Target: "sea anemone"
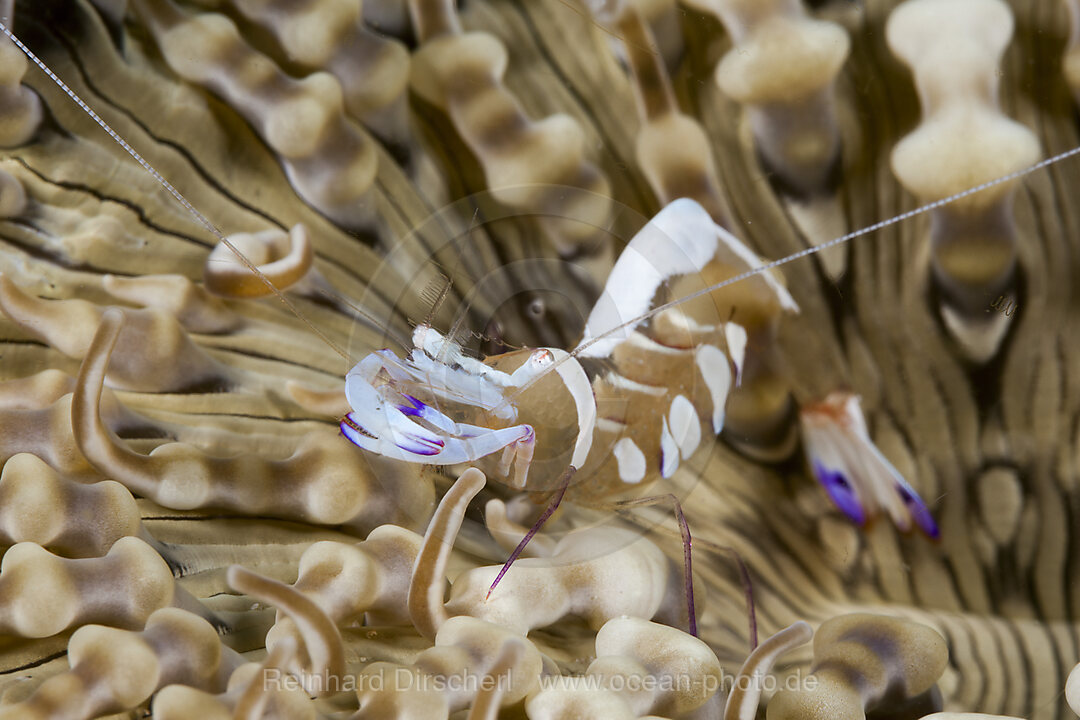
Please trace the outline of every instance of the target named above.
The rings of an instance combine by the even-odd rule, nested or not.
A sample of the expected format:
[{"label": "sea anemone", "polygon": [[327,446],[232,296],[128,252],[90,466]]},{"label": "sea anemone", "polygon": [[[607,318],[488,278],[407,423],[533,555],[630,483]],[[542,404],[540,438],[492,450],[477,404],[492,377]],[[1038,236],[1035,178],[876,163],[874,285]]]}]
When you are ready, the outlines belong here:
[{"label": "sea anemone", "polygon": [[[0,232],[0,718],[575,718],[767,718],[960,717],[963,712],[1051,719],[1080,706],[1077,678],[1080,554],[1072,537],[1080,469],[1080,316],[1070,284],[1080,273],[1072,159],[916,214],[911,212],[1078,145],[1080,2],[979,0],[527,0],[17,0],[0,0],[0,18],[147,166],[141,165],[11,41],[0,39]],[[899,220],[652,319],[650,338],[699,338],[706,328],[735,326],[728,406],[710,410],[678,470],[629,496],[596,498],[576,489],[503,577],[500,568],[552,495],[519,493],[487,469],[402,463],[354,448],[338,431],[348,367],[381,347],[407,353],[416,325],[434,326],[476,359],[520,348],[573,348],[622,248],[665,207],[692,207],[740,260],[660,288],[645,304],[672,300],[768,259],[784,258],[908,212]],[[858,457],[871,457],[925,506],[917,516],[879,499],[856,508]],[[693,537],[693,606],[682,574],[688,546],[669,502],[616,504],[649,495],[677,497]],[[535,409],[538,435],[567,436],[563,406],[554,395]],[[856,426],[861,456],[848,446],[809,421]],[[616,360],[660,384],[660,368],[626,348]],[[565,465],[568,448],[538,443],[535,467]],[[831,457],[826,490],[816,459]]]}]

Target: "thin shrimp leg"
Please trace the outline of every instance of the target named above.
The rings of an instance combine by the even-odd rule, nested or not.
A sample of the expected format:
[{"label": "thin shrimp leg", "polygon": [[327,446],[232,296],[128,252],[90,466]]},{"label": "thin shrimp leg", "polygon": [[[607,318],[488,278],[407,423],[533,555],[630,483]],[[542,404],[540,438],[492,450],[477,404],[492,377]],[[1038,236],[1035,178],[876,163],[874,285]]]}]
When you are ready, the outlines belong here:
[{"label": "thin shrimp leg", "polygon": [[[670,502],[673,506],[682,539],[684,555],[684,580],[687,603],[690,633],[697,637],[696,610],[695,606],[692,567],[692,547],[693,543],[688,523],[679,500],[673,493],[659,495],[611,503],[613,507],[619,510],[649,506]],[[746,600],[751,651],[757,646],[757,625],[751,578],[747,567],[737,552],[732,548],[709,543],[710,548],[732,554],[737,565]]]},{"label": "thin shrimp leg", "polygon": [[560,478],[560,487],[556,494],[544,511],[525,535],[508,558],[490,586],[484,599],[489,598],[506,573],[512,565],[520,556],[530,541],[540,530],[561,504],[570,483],[578,469],[571,464]]}]

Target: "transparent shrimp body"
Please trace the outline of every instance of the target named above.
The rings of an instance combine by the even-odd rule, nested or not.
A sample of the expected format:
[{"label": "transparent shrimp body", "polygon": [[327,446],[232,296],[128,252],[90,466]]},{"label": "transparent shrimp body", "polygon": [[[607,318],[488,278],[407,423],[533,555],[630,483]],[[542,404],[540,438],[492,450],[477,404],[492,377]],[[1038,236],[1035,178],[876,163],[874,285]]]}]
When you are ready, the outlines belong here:
[{"label": "transparent shrimp body", "polygon": [[[515,352],[479,360],[466,356],[456,344],[425,324],[415,329],[412,352],[404,360],[388,350],[376,351],[360,362],[347,376],[347,395],[353,411],[342,420],[342,432],[357,445],[393,458],[433,464],[473,463],[501,451],[496,474],[506,476],[513,464],[513,487],[552,492],[568,467],[576,469],[574,497],[599,500],[629,490],[640,490],[656,479],[671,477],[680,464],[694,454],[707,432],[722,430],[726,398],[737,382],[746,347],[747,330],[735,322],[723,322],[716,298],[705,297],[694,307],[667,310],[650,320],[646,315],[657,299],[687,279],[704,273],[734,275],[761,262],[729,233],[718,227],[698,203],[684,198],[669,204],[637,233],[617,261],[601,297],[587,319],[583,340],[572,353],[553,349]],[[751,279],[735,293],[725,292],[721,308],[747,307],[796,307],[784,288],[768,275]],[[540,472],[526,488],[530,464]],[[588,374],[577,358],[588,360]]]},{"label": "transparent shrimp body", "polygon": [[[545,492],[557,491],[563,472],[570,466],[576,471],[574,494],[580,500],[602,500],[626,491],[639,491],[656,479],[668,478],[697,451],[708,432],[719,434],[724,427],[728,400],[744,381],[749,346],[767,346],[783,316],[799,312],[797,304],[778,278],[765,271],[729,288],[722,283],[760,266],[762,262],[732,234],[717,225],[699,203],[682,198],[667,205],[634,236],[610,273],[604,292],[587,320],[583,340],[572,353],[554,349],[525,350],[477,360],[428,325],[417,326],[413,338],[414,348],[404,360],[389,350],[375,351],[356,365],[346,378],[346,392],[352,411],[341,420],[342,433],[360,447],[399,460],[442,465],[473,463],[508,480],[517,489]],[[916,525],[933,538],[938,533],[926,505],[871,441],[855,395],[835,393],[822,402],[803,403],[801,415],[804,445],[812,470],[839,508],[859,525],[883,508],[902,531]],[[667,292],[686,299],[703,285],[707,292],[690,302],[657,306]],[[588,375],[578,358],[604,369]],[[530,479],[530,467],[541,469]]]}]

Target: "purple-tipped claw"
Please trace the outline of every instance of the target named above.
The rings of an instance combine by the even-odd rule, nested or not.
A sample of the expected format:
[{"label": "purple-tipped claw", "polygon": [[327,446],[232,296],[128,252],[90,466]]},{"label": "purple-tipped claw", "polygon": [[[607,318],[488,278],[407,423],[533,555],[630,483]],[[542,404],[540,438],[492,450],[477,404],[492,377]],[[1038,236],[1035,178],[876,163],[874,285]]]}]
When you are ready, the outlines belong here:
[{"label": "purple-tipped claw", "polygon": [[399,432],[395,434],[395,444],[401,449],[411,453],[427,456],[431,456],[439,454],[442,450],[444,446],[444,442],[437,439],[433,440]]},{"label": "purple-tipped claw", "polygon": [[397,442],[396,446],[407,452],[418,455],[427,456],[433,456],[439,454],[442,449],[434,448],[429,446],[404,442]]},{"label": "purple-tipped claw", "polygon": [[897,484],[897,490],[915,522],[924,533],[932,539],[939,539],[940,531],[928,508],[922,500],[914,491],[902,484]]},{"label": "purple-tipped claw", "polygon": [[[439,454],[443,450],[444,442],[437,438],[428,438],[393,430],[394,443],[401,449],[413,454],[424,456],[431,456]],[[361,448],[374,449],[373,443],[377,444],[380,438],[369,431],[357,421],[356,413],[349,413],[340,420],[340,428],[345,437]]]},{"label": "purple-tipped claw", "polygon": [[362,426],[357,421],[355,413],[349,413],[340,419],[339,426],[342,434],[349,440],[359,447],[365,447],[366,439],[377,440],[376,436],[369,432]]},{"label": "purple-tipped claw", "polygon": [[814,471],[817,478],[838,508],[854,522],[861,526],[866,522],[866,514],[856,495],[853,487],[842,471],[832,470],[819,463],[814,462]]},{"label": "purple-tipped claw", "polygon": [[423,410],[427,407],[426,404],[413,396],[403,393],[401,394],[412,404],[408,405],[397,405],[397,408],[404,414],[409,416],[418,417],[423,416]]}]

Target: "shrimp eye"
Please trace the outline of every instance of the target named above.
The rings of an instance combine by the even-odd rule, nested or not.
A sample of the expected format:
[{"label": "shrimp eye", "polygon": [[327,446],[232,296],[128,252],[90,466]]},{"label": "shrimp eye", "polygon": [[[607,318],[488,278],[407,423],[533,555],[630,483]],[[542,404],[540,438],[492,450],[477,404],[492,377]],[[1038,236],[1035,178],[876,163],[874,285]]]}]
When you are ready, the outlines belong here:
[{"label": "shrimp eye", "polygon": [[530,359],[533,364],[539,367],[545,367],[552,364],[554,361],[554,355],[547,349],[538,349],[533,352]]}]

